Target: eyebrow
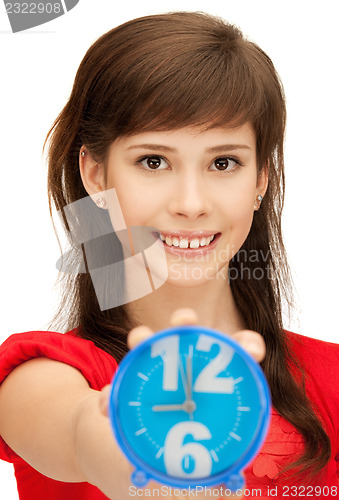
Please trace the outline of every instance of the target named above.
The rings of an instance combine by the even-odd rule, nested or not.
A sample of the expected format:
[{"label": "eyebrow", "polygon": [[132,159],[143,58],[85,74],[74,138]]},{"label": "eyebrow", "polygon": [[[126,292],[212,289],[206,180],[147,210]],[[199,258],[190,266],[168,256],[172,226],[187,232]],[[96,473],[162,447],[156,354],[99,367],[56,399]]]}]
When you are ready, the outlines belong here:
[{"label": "eyebrow", "polygon": [[[211,147],[206,149],[206,152],[210,152],[229,151],[240,149],[245,149],[249,150],[251,149],[248,145],[242,144],[225,144]],[[141,149],[160,150],[174,152],[178,152],[178,150],[169,146],[153,144],[141,144],[137,145],[128,146],[127,150],[136,149]]]}]

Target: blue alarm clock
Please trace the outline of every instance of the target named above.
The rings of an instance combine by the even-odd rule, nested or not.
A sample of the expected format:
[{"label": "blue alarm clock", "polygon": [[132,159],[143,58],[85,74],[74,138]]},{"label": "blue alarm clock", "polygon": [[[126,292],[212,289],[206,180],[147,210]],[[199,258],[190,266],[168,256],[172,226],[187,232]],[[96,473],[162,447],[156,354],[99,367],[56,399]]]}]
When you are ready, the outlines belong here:
[{"label": "blue alarm clock", "polygon": [[128,459],[136,468],[131,477],[134,486],[144,487],[151,478],[171,486],[186,488],[191,487],[224,484],[233,491],[243,487],[244,481],[242,471],[258,452],[266,436],[269,424],[271,403],[269,387],[259,364],[229,336],[208,328],[196,326],[182,326],[164,330],[147,339],[126,355],[113,378],[109,404],[109,414],[114,434],[120,447]]}]

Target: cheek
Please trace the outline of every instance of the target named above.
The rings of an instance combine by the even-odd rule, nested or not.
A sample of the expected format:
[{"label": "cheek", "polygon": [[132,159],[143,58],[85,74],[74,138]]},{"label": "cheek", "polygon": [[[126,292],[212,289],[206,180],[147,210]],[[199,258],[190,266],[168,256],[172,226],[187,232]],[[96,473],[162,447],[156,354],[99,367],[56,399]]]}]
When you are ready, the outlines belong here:
[{"label": "cheek", "polygon": [[130,179],[125,182],[123,180],[114,186],[124,220],[127,226],[135,226],[147,224],[157,211],[157,201],[155,197],[147,195],[142,188],[139,183],[131,183]]},{"label": "cheek", "polygon": [[230,237],[229,243],[231,246],[233,255],[238,251],[248,236],[252,224],[254,211],[254,200],[255,194],[252,193],[253,189],[238,192],[237,196],[232,197],[232,203],[229,204],[227,212],[228,223],[228,229]]},{"label": "cheek", "polygon": [[238,212],[234,217],[232,224],[232,231],[237,240],[240,241],[240,247],[247,237],[251,227],[253,219],[253,207],[248,207],[248,208]]}]

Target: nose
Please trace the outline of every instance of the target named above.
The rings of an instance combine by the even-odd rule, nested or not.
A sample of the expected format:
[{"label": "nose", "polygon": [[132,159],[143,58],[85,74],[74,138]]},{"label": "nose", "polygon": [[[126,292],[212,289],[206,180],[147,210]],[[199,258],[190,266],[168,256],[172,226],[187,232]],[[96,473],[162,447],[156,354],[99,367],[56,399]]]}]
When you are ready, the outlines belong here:
[{"label": "nose", "polygon": [[185,172],[178,176],[172,190],[169,205],[169,210],[173,216],[181,216],[193,220],[209,214],[211,210],[211,193],[210,193],[202,175],[194,173],[190,170]]}]

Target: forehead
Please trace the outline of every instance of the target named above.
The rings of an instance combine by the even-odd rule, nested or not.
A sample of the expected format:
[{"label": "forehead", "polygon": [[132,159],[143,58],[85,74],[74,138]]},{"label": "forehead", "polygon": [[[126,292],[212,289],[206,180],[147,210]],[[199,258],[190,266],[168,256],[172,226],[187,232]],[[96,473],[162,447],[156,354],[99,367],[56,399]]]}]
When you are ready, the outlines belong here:
[{"label": "forehead", "polygon": [[206,128],[206,127],[191,126],[167,131],[146,131],[130,135],[120,137],[113,142],[111,146],[111,150],[121,149],[133,151],[139,147],[157,146],[163,146],[177,150],[185,150],[191,146],[203,149],[208,149],[215,148],[219,146],[246,146],[246,149],[255,151],[256,138],[255,133],[251,124],[247,123],[237,127],[221,127],[219,126]]}]

